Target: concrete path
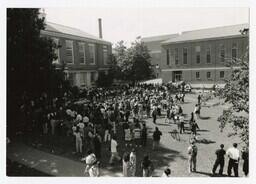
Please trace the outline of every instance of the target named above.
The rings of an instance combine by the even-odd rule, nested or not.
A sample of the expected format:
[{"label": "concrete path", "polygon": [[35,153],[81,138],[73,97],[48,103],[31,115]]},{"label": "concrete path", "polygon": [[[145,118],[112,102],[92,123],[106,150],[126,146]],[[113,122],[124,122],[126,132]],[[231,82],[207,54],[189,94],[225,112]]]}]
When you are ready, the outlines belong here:
[{"label": "concrete path", "polygon": [[[54,176],[64,176],[68,177],[75,176],[85,176],[83,173],[85,167],[85,163],[75,161],[62,157],[51,154],[41,151],[38,150],[28,146],[21,143],[12,143],[8,145],[7,150],[7,158],[11,160],[19,163],[47,174]],[[104,177],[113,176],[122,176],[122,173],[112,173],[105,169],[101,169],[101,176],[106,176]]]}]

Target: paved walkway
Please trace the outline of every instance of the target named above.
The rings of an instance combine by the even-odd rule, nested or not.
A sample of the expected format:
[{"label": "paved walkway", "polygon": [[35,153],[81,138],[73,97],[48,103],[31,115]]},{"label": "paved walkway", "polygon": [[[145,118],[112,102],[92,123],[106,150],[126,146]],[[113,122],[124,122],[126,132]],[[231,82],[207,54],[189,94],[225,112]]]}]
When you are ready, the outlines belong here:
[{"label": "paved walkway", "polygon": [[[85,176],[83,173],[85,166],[85,164],[81,162],[77,162],[69,159],[58,156],[41,151],[25,145],[21,143],[12,143],[8,145],[7,150],[7,158],[11,160],[32,168],[33,168],[44,173],[55,176]],[[104,177],[113,176],[122,176],[122,173],[112,173],[105,169],[101,169],[101,176],[106,176]]]}]

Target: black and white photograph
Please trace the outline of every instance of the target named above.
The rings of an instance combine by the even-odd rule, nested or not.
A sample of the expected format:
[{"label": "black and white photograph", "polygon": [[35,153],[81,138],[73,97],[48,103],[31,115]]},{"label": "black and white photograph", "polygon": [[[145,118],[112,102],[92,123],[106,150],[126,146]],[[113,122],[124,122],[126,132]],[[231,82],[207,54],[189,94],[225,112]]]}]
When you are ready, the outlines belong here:
[{"label": "black and white photograph", "polygon": [[27,6],[9,6],[5,8],[6,35],[5,39],[6,87],[6,102],[5,137],[4,146],[6,150],[4,175],[9,178],[38,177],[81,177],[85,178],[96,177],[142,177],[163,177],[176,178],[224,178],[250,178],[249,159],[250,145],[249,100],[249,61],[251,25],[250,15],[252,10],[248,7],[225,6],[221,7],[192,7],[154,6],[148,7],[88,6],[82,6]]}]

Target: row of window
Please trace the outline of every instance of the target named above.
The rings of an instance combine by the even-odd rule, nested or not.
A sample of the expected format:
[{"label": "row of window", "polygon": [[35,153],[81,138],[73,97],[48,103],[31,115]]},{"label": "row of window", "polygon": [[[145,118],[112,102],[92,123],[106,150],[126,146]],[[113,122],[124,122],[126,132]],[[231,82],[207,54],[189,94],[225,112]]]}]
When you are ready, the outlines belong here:
[{"label": "row of window", "polygon": [[[83,42],[78,42],[78,51],[79,63],[81,64],[85,64],[87,63],[91,65],[95,65],[96,63],[96,49],[95,44],[89,43],[88,46],[89,50],[89,54],[88,58],[86,58],[85,49],[85,43]],[[65,57],[66,55],[65,62],[67,64],[74,64],[74,48],[73,46],[74,44],[72,40],[65,40],[65,46],[66,44],[65,51]],[[108,50],[107,46],[103,46],[103,61],[105,65],[108,63]],[[52,62],[54,63],[60,63],[59,59],[60,57],[59,49],[55,49],[55,53],[58,57],[57,59]],[[54,41],[56,45],[59,45],[59,39],[57,38],[53,38],[53,42]]]},{"label": "row of window", "polygon": [[[169,65],[171,63],[175,63],[175,65],[178,65],[179,63],[179,49],[177,48],[175,48],[173,52],[169,49],[166,50],[167,58],[167,65]],[[200,64],[201,62],[201,46],[196,46],[195,49],[195,59],[197,64]],[[220,50],[220,61],[223,62],[225,61],[226,57],[225,49],[224,44],[220,44],[219,48]],[[237,43],[233,43],[232,46],[231,50],[232,58],[233,59],[237,58],[238,48]],[[206,49],[206,63],[209,64],[211,63],[211,48],[209,45]],[[188,48],[184,47],[183,50],[183,64],[187,64],[188,62]]]},{"label": "row of window", "polygon": [[70,73],[68,74],[68,78],[72,86],[73,85],[78,85],[79,83],[80,87],[82,85],[88,85],[88,81],[86,80],[88,80],[92,83],[96,81],[97,79],[97,72],[73,72],[75,73]]},{"label": "row of window", "polygon": [[[225,72],[224,71],[220,71],[219,74],[219,78],[222,79],[225,77]],[[206,78],[208,79],[212,79],[212,73],[210,72],[206,72]],[[198,72],[200,71],[196,72],[196,79],[200,79],[200,72]]]}]

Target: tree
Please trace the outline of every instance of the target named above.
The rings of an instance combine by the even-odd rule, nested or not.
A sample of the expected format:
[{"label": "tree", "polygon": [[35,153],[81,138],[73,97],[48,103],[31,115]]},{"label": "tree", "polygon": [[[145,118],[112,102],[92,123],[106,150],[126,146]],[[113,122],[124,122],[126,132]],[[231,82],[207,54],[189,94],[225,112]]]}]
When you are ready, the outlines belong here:
[{"label": "tree", "polygon": [[44,92],[48,94],[56,95],[61,89],[65,83],[64,78],[63,70],[56,70],[52,62],[56,57],[54,50],[57,47],[51,39],[41,36],[40,31],[45,29],[45,25],[44,18],[39,18],[39,9],[8,8],[7,11],[7,100],[8,122],[15,121],[13,116],[18,108],[20,100],[24,93],[28,94],[31,97],[39,97]]},{"label": "tree", "polygon": [[239,67],[231,68],[232,70],[231,78],[227,82],[223,90],[218,93],[223,95],[220,96],[225,99],[225,102],[230,103],[231,107],[228,109],[223,111],[223,114],[217,119],[221,122],[220,126],[221,130],[228,124],[231,124],[233,128],[233,132],[229,135],[239,135],[242,141],[247,145],[249,144],[249,49],[247,46],[247,50],[244,56],[240,59],[233,59],[230,64],[232,66],[237,66]]},{"label": "tree", "polygon": [[150,62],[151,57],[147,47],[141,40],[139,36],[135,41],[131,43],[131,47],[128,48],[125,46],[123,41],[118,42],[115,48],[114,49],[117,67],[116,68],[117,72],[122,74],[120,77],[121,79],[135,83],[135,82],[148,79],[152,77],[153,73]]}]

